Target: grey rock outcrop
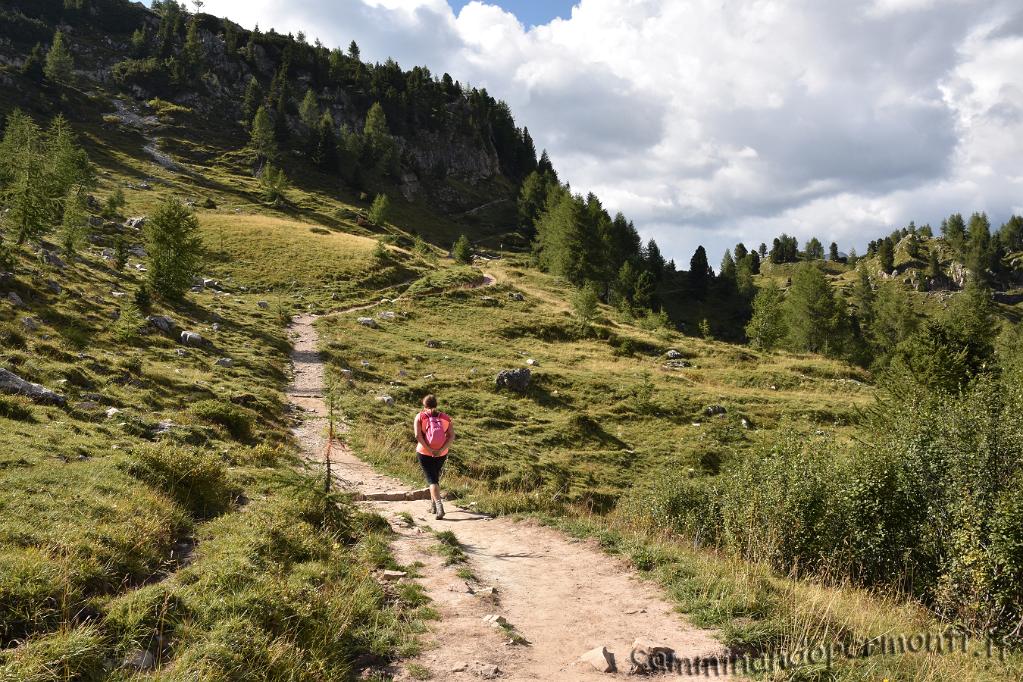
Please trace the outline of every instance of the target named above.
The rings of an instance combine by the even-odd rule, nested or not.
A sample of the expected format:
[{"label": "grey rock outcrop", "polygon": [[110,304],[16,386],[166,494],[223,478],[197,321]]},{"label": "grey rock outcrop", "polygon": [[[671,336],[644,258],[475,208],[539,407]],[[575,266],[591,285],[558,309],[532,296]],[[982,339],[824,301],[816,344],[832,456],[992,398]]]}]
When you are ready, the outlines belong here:
[{"label": "grey rock outcrop", "polygon": [[65,397],[40,385],[28,381],[5,369],[0,369],[0,392],[12,395],[23,395],[38,403],[60,406],[65,406],[67,401]]},{"label": "grey rock outcrop", "polygon": [[526,368],[502,370],[497,376],[495,381],[497,389],[506,389],[521,393],[527,389],[531,379],[531,371]]}]

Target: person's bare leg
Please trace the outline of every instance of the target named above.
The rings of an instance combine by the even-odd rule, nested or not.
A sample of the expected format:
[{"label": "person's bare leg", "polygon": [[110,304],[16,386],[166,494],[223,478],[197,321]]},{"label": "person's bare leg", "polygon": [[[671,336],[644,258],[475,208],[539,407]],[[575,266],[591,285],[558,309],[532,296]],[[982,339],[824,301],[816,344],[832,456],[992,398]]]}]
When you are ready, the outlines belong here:
[{"label": "person's bare leg", "polygon": [[429,488],[431,500],[435,502],[440,499],[439,484],[430,484]]}]

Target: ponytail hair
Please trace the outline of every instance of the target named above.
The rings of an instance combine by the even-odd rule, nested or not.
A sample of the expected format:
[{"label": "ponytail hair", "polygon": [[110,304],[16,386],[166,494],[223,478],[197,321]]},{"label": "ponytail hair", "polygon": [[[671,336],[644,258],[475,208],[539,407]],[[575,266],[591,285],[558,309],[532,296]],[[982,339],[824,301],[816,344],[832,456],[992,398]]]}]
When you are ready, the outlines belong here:
[{"label": "ponytail hair", "polygon": [[422,403],[424,408],[431,411],[431,413],[436,412],[438,404],[437,397],[433,394],[428,394],[423,398]]}]

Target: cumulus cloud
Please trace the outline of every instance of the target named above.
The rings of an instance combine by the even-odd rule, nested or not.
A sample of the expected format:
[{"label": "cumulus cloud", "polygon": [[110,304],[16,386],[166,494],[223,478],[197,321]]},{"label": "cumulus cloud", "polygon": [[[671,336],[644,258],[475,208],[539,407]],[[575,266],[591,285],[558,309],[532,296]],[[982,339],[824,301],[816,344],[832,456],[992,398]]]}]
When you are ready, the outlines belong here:
[{"label": "cumulus cloud", "polygon": [[935,222],[952,211],[987,210],[996,222],[1023,210],[1023,16],[1014,0],[750,0],[726,4],[716,0],[581,0],[568,18],[529,28],[502,8],[476,0],[455,13],[444,0],[207,0],[206,10],[283,32],[301,31],[335,46],[358,40],[365,58],[425,65],[505,99],[576,191],[595,191],[610,210],[622,210],[669,255],[685,264],[696,245],[705,244],[713,257],[740,239],[753,246],[784,231],[804,239],[814,235],[848,249],[910,220]]}]

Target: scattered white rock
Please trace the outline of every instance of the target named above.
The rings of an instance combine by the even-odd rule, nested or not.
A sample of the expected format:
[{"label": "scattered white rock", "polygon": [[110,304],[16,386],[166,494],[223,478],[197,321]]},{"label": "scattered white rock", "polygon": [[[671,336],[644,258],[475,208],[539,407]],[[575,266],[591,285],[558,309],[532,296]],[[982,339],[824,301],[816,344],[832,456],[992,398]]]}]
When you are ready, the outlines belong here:
[{"label": "scattered white rock", "polygon": [[402,578],[406,577],[407,573],[403,571],[393,570],[386,570],[382,572],[382,578],[386,581],[396,581]]},{"label": "scattered white rock", "polygon": [[586,652],[579,657],[577,664],[591,667],[601,673],[612,673],[616,672],[616,668],[614,654],[608,651],[606,647],[602,646]]},{"label": "scattered white rock", "polygon": [[483,622],[488,624],[493,627],[500,627],[509,623],[503,616],[496,614],[490,614],[482,617]]},{"label": "scattered white rock", "polygon": [[33,332],[38,330],[39,326],[39,321],[32,317],[24,317],[21,321],[24,328],[28,331]]},{"label": "scattered white rock", "polygon": [[394,400],[392,396],[388,395],[382,395],[376,397],[376,401],[381,403],[389,407],[394,405]]},{"label": "scattered white rock", "polygon": [[498,666],[495,664],[480,663],[477,669],[477,673],[484,679],[493,679],[500,675],[501,672]]},{"label": "scattered white rock", "polygon": [[377,314],[379,319],[386,320],[392,320],[396,319],[397,315],[394,311],[383,311]]},{"label": "scattered white rock", "polygon": [[539,362],[533,358],[529,358],[528,360],[527,358],[526,364],[530,366],[539,366]]},{"label": "scattered white rock", "polygon": [[462,661],[453,665],[449,672],[455,673],[464,672],[469,668],[468,662]]},{"label": "scattered white rock", "polygon": [[188,331],[182,331],[180,335],[180,341],[184,346],[201,347],[206,343],[204,339],[199,333]]},{"label": "scattered white rock", "polygon": [[171,334],[175,326],[173,320],[165,316],[150,316],[146,319],[150,324],[166,334]]},{"label": "scattered white rock", "polygon": [[665,357],[669,360],[676,360],[681,359],[684,357],[682,353],[675,349],[670,349],[665,353]]},{"label": "scattered white rock", "polygon": [[16,307],[22,307],[24,304],[23,300],[20,297],[16,292],[9,292],[7,296],[8,301]]},{"label": "scattered white rock", "polygon": [[219,367],[229,368],[233,366],[233,361],[231,358],[223,357],[218,359],[214,364]]},{"label": "scattered white rock", "polygon": [[374,319],[370,317],[357,317],[357,323],[363,326],[371,328],[377,328],[378,325]]},{"label": "scattered white rock", "polygon": [[353,373],[351,369],[341,369],[340,372],[341,375],[345,380],[350,381],[353,379]]},{"label": "scattered white rock", "polygon": [[213,323],[211,329],[215,332],[219,332],[221,329],[221,325],[219,322],[214,322],[216,323]]},{"label": "scattered white rock", "polygon": [[115,407],[109,407],[105,412],[105,414],[108,419],[112,418],[122,411]]}]

